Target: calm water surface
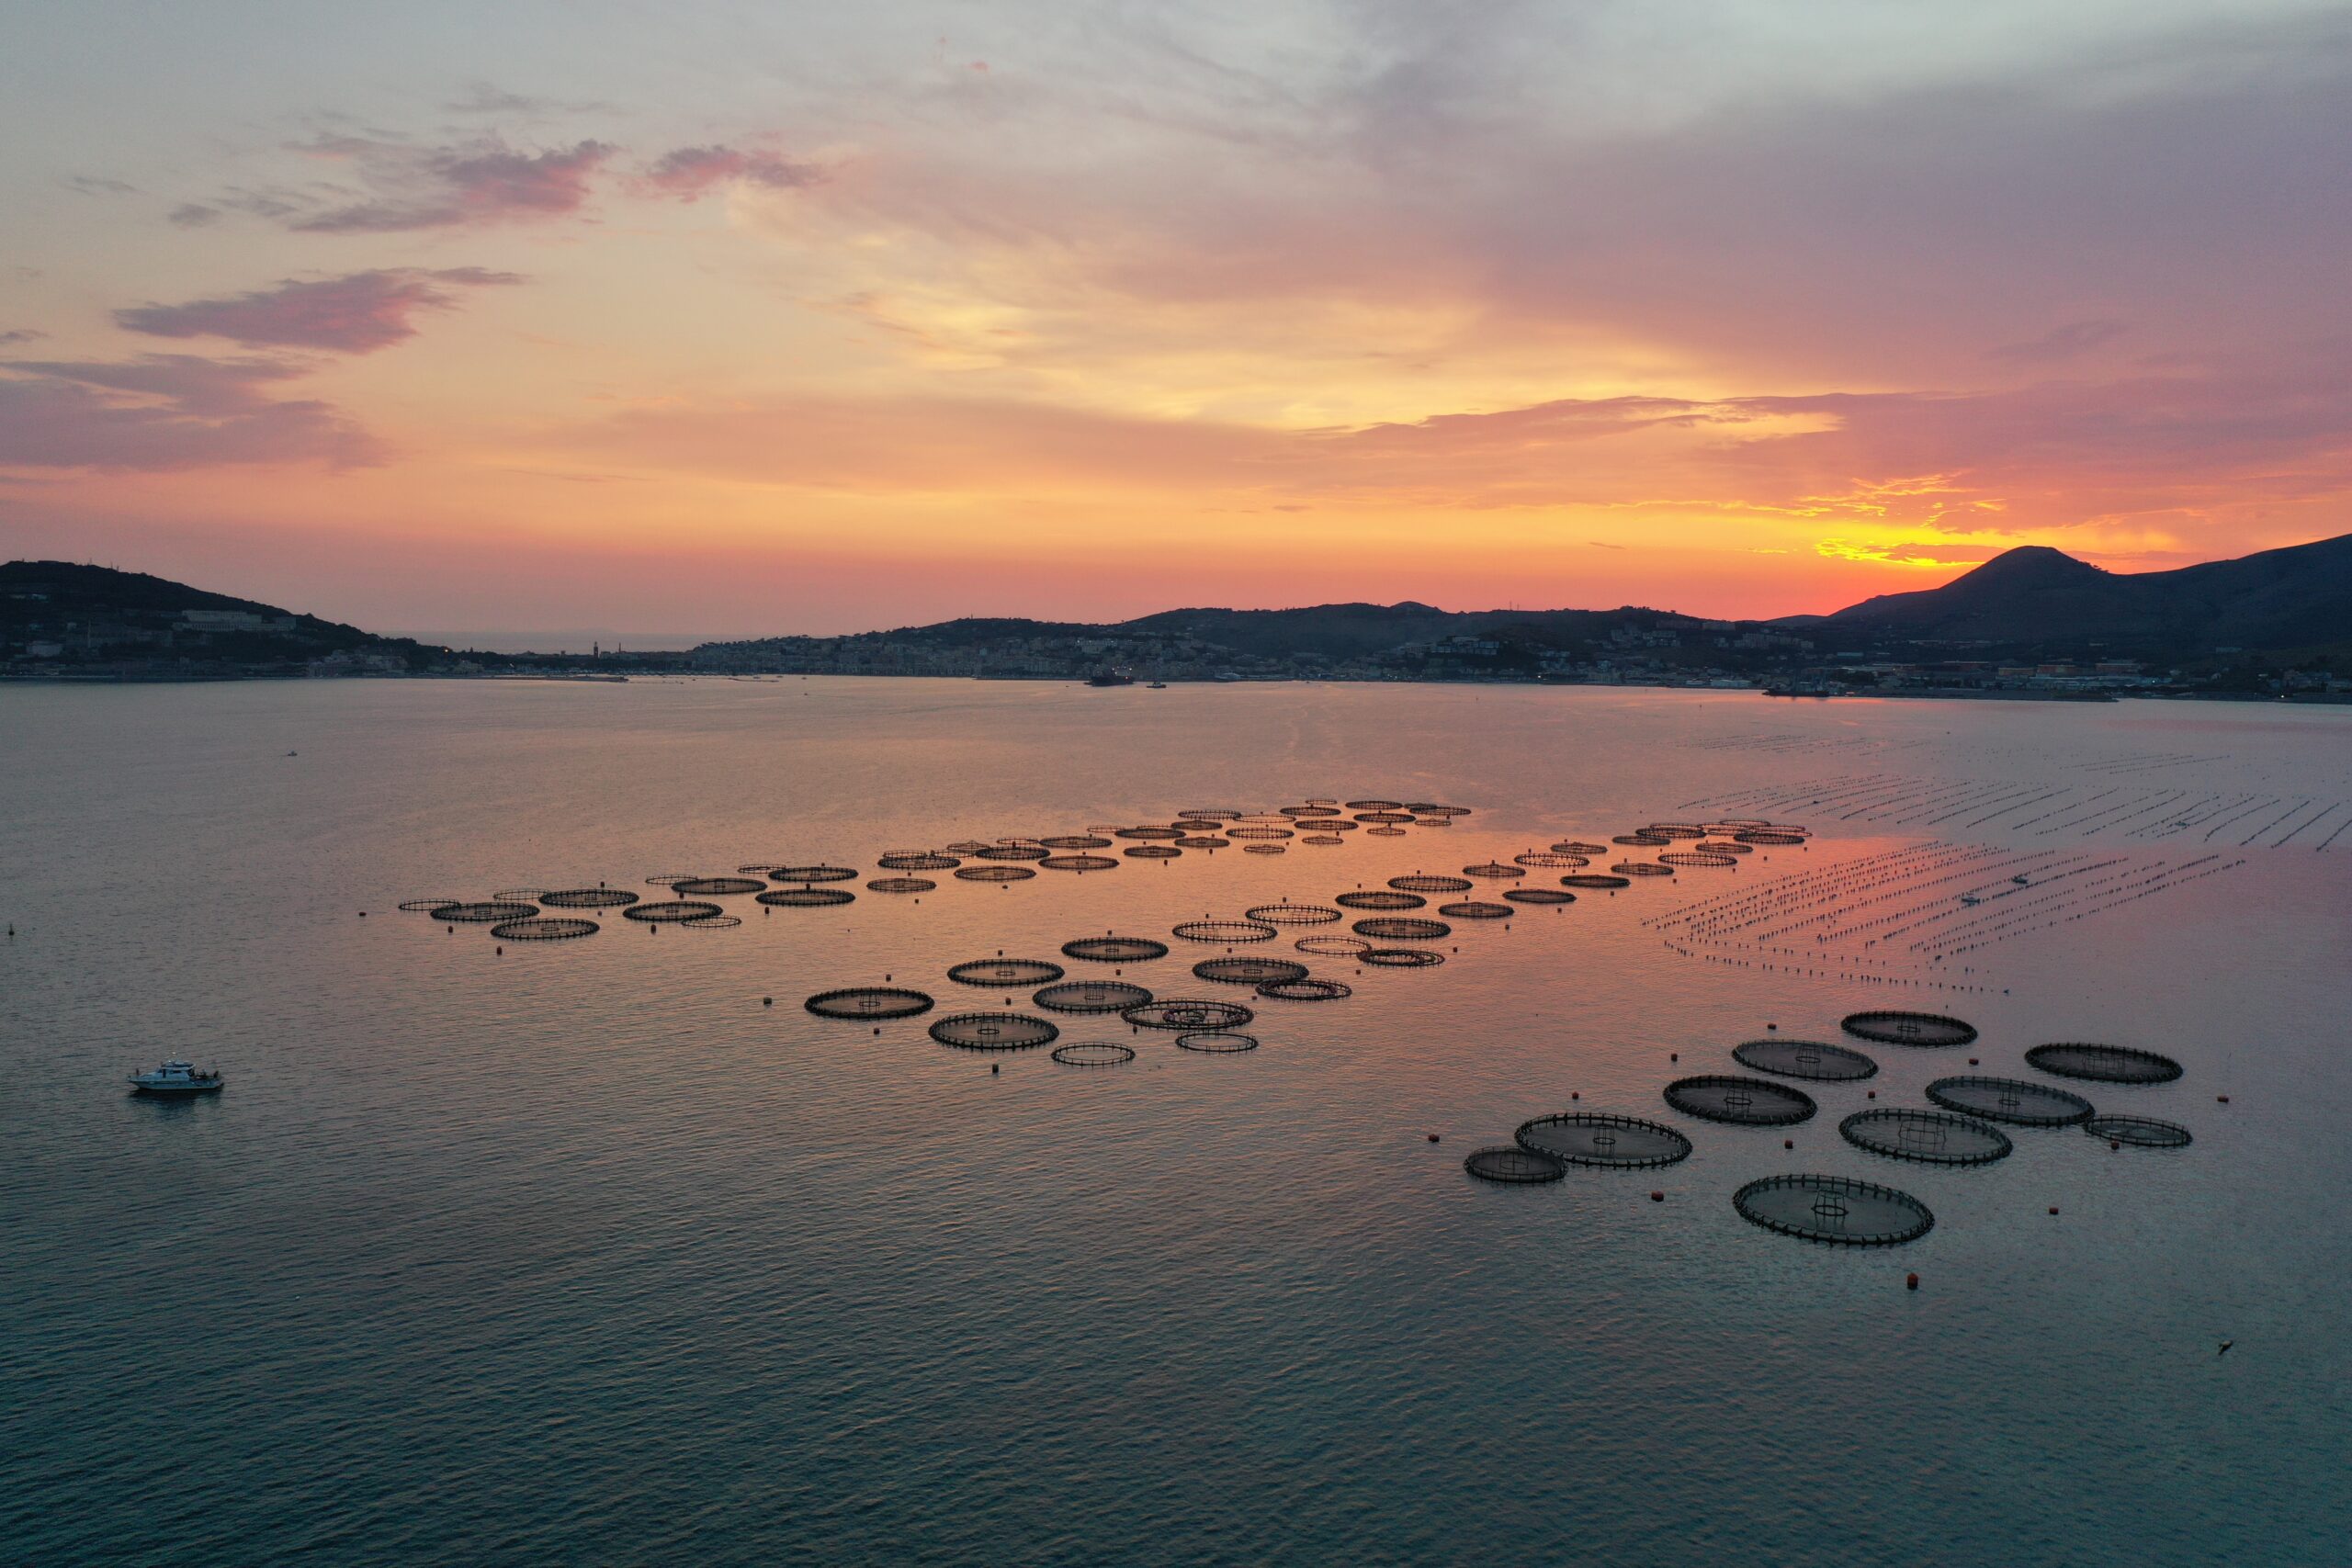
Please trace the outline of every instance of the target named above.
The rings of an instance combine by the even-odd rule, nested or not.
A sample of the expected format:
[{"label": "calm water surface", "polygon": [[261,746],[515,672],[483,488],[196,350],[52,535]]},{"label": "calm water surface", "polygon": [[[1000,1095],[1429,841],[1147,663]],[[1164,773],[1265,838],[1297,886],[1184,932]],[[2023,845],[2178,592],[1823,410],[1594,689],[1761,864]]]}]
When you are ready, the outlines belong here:
[{"label": "calm water surface", "polygon": [[[2352,712],[2189,705],[1781,704],[1744,694],[1286,686],[1103,691],[1033,684],[799,680],[579,686],[413,682],[0,692],[0,1014],[6,1265],[0,1274],[0,1559],[30,1563],[1521,1561],[1823,1563],[2342,1563],[2351,1537],[2352,834],[2252,843],[2188,801],[2352,802]],[[1379,884],[1776,793],[1815,843],[1455,931],[1442,968],[1354,973],[1345,1002],[1261,1006],[1257,1053],[1213,1057],[1069,1019],[1064,1037],[1130,1039],[1136,1062],[1094,1072],[933,1045],[922,1024],[826,1024],[798,1006],[814,990],[894,977],[964,1007],[1006,1000],[945,982],[947,964]],[[1270,855],[1216,854],[763,915],[729,931],[607,927],[582,942],[505,945],[394,903],[824,858],[871,871],[879,852],[1321,796],[1449,800],[1476,809],[1458,826]],[[1826,968],[1731,948],[1693,957],[1646,923],[1702,897],[1933,839],[2213,872],[1928,969],[1856,944]],[[2195,1146],[2163,1155],[2022,1128],[2007,1161],[1958,1171],[1874,1159],[1837,1138],[1836,1118],[1967,1066],[2021,1075],[2026,1046],[2101,1039],[2174,1054],[2188,1076],[2153,1089],[2082,1086],[2100,1106],[2187,1122]],[[1965,1053],[1877,1048],[1879,1079],[1818,1088],[1823,1114],[1789,1133],[1684,1122],[1657,1091],[1764,1029],[1819,1034],[1873,1005],[1953,1010],[1984,1031]],[[1682,1124],[1698,1152],[1680,1167],[1507,1190],[1467,1179],[1461,1156],[1570,1101]],[[1750,1227],[1729,1206],[1740,1182],[1785,1169],[1868,1176],[1926,1199],[1937,1227],[1899,1250],[1814,1247]],[[223,1064],[232,1087],[205,1104],[150,1104],[121,1093],[121,1074],[170,1051]],[[1904,787],[2049,803],[2041,817],[1905,809]],[[1166,995],[1212,991],[1183,971],[1205,948],[1127,971]],[[2149,791],[2155,838],[2098,818]]]}]

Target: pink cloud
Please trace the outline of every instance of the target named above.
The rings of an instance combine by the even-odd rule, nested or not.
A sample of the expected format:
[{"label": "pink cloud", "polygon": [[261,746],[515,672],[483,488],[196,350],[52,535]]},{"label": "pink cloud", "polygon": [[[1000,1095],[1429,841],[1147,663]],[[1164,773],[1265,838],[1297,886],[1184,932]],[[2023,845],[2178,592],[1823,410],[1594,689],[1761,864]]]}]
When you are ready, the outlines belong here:
[{"label": "pink cloud", "polygon": [[773,189],[802,188],[819,183],[824,176],[819,167],[768,152],[745,150],[722,144],[675,148],[654,162],[635,182],[644,193],[692,202],[719,185],[741,182]]},{"label": "pink cloud", "polygon": [[272,398],[267,389],[307,373],[303,365],[266,358],[213,359],[192,355],[152,355],[125,362],[0,362],[0,466],[158,472],[257,463],[315,463],[340,469],[380,463],[386,456],[380,445],[338,407],[322,400]]},{"label": "pink cloud", "polygon": [[537,152],[517,152],[494,136],[457,147],[428,148],[360,138],[331,138],[311,144],[307,151],[352,163],[368,196],[294,219],[289,226],[300,232],[359,233],[473,226],[568,215],[580,209],[590,197],[592,179],[616,150],[603,142],[583,140],[571,147]]},{"label": "pink cloud", "polygon": [[520,283],[519,275],[471,267],[426,270],[409,268],[370,270],[317,281],[285,280],[270,288],[174,305],[153,304],[115,311],[116,322],[130,331],[166,338],[221,337],[253,347],[300,347],[358,355],[389,347],[416,334],[411,318],[419,312],[454,309],[461,288]]}]

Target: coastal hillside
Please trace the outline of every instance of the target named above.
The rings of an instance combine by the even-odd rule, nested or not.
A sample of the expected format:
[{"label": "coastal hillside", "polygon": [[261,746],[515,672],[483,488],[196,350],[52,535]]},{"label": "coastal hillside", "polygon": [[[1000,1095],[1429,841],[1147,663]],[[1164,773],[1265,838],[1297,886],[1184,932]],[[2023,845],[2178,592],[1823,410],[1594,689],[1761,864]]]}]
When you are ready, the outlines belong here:
[{"label": "coastal hillside", "polygon": [[354,626],[139,572],[52,559],[0,562],[0,660],[64,665],[141,665],[156,671],[177,668],[198,673],[224,668],[301,667],[322,661],[386,672],[409,666],[433,652],[410,639],[380,637]]}]

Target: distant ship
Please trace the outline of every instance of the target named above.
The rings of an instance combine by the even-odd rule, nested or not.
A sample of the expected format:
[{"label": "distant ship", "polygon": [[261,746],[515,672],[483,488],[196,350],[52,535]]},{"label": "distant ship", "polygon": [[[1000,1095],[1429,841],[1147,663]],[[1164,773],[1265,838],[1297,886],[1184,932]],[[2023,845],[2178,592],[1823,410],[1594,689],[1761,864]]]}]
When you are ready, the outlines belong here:
[{"label": "distant ship", "polygon": [[188,1095],[220,1090],[226,1080],[217,1069],[198,1069],[187,1061],[173,1060],[163,1063],[155,1069],[130,1074],[129,1080],[136,1092],[163,1095]]},{"label": "distant ship", "polygon": [[1089,676],[1086,683],[1091,687],[1114,687],[1133,685],[1133,677],[1114,671],[1101,671]]},{"label": "distant ship", "polygon": [[1156,690],[1167,689],[1167,682],[1159,681],[1154,681],[1148,683],[1148,689]]}]

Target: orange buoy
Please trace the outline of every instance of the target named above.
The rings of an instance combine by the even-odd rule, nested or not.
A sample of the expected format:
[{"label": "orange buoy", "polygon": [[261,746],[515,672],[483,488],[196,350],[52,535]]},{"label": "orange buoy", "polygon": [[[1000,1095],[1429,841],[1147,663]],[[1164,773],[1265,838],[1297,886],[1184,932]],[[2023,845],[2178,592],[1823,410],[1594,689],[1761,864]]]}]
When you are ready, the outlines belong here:
[{"label": "orange buoy", "polygon": [[1651,1194],[1651,1198],[1653,1201],[1664,1201],[1665,1195],[1662,1190],[1654,1190]]}]

